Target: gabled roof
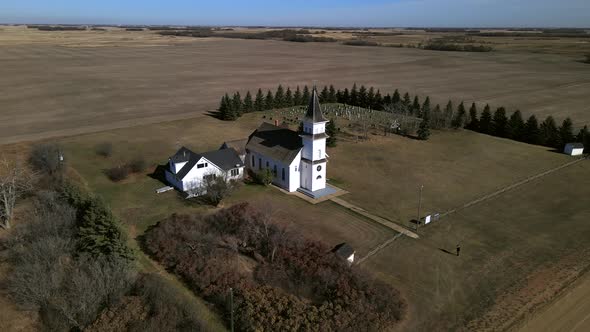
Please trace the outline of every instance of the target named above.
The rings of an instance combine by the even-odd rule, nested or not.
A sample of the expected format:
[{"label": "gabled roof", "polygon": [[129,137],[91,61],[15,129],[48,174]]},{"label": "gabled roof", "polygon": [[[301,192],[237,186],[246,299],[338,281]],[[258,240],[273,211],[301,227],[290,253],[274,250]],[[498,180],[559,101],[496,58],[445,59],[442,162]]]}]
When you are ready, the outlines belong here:
[{"label": "gabled roof", "polygon": [[241,139],[229,141],[224,142],[221,148],[230,148],[236,150],[237,154],[243,155],[246,153],[245,149],[248,139],[246,138],[242,139]]},{"label": "gabled roof", "polygon": [[572,148],[576,148],[576,149],[580,148],[584,148],[584,145],[581,143],[567,143],[566,146],[571,146]]},{"label": "gabled roof", "polygon": [[291,163],[303,147],[302,140],[298,133],[287,128],[279,127],[266,122],[261,124],[259,128],[251,134],[246,145],[246,149],[253,151],[288,165]]},{"label": "gabled roof", "polygon": [[228,171],[235,168],[244,167],[244,164],[235,150],[231,149],[216,150],[207,152],[200,154],[195,153],[185,147],[181,147],[170,159],[173,163],[187,162],[176,174],[177,179],[183,179],[203,157],[219,168],[224,171]]},{"label": "gabled roof", "polygon": [[347,259],[348,258],[353,254],[355,253],[354,249],[348,244],[346,243],[342,243],[335,246],[332,250],[332,252],[343,258]]},{"label": "gabled roof", "polygon": [[305,115],[305,119],[310,120],[313,122],[326,122],[328,121],[322,114],[316,87],[314,86],[309,102],[307,111]]}]

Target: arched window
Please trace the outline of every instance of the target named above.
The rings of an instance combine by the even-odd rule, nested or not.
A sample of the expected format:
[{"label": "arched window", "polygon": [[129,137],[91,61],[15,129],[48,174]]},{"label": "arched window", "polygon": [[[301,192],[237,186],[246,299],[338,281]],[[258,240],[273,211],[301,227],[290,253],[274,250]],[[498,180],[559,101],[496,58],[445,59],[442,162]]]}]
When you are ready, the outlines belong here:
[{"label": "arched window", "polygon": [[254,169],[255,165],[255,157],[253,154],[251,157],[251,165]]},{"label": "arched window", "polygon": [[318,180],[322,178],[322,177],[323,176],[319,175],[315,178]]},{"label": "arched window", "polygon": [[285,168],[282,168],[282,180],[285,181]]}]

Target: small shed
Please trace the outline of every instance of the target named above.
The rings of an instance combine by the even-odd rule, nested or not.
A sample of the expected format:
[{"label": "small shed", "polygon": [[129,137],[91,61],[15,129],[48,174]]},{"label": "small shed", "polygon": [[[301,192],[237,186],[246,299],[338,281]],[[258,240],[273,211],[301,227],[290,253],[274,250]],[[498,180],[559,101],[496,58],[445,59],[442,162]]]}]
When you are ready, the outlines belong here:
[{"label": "small shed", "polygon": [[584,147],[582,143],[569,143],[567,144],[566,144],[564,149],[564,153],[569,155],[571,156],[575,156],[582,155],[584,150]]},{"label": "small shed", "polygon": [[332,252],[343,259],[345,259],[349,264],[353,264],[354,263],[354,259],[355,251],[349,244],[345,243],[340,243],[332,249]]}]

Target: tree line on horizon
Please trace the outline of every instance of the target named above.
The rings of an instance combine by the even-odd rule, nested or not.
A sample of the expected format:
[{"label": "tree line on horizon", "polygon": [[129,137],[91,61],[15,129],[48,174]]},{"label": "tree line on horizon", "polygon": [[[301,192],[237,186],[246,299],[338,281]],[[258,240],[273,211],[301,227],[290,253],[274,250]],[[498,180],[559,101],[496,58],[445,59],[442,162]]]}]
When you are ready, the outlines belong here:
[{"label": "tree line on horizon", "polygon": [[[372,87],[359,86],[355,83],[351,89],[335,89],[333,85],[325,86],[320,91],[318,95],[321,103],[339,103],[374,110],[402,114],[422,119],[418,132],[419,139],[427,139],[430,134],[430,129],[457,129],[462,128],[494,136],[512,139],[518,141],[560,149],[566,144],[575,140],[581,142],[586,146],[590,146],[590,134],[586,125],[577,134],[573,134],[573,121],[568,117],[558,126],[556,121],[551,115],[540,123],[536,116],[532,114],[525,122],[520,111],[516,110],[508,117],[506,107],[498,107],[493,114],[490,106],[486,105],[480,115],[474,102],[468,111],[462,101],[456,108],[450,99],[443,108],[438,104],[432,107],[429,95],[421,102],[419,96],[412,97],[407,92],[402,95],[397,88],[392,94],[382,95],[381,91]],[[311,89],[306,85],[301,88],[297,86],[294,92],[289,87],[285,88],[280,84],[275,91],[267,90],[266,94],[259,88],[254,98],[249,90],[243,99],[238,91],[231,98],[228,93],[222,97],[218,111],[218,115],[221,120],[234,121],[246,113],[307,105],[311,95]]]}]

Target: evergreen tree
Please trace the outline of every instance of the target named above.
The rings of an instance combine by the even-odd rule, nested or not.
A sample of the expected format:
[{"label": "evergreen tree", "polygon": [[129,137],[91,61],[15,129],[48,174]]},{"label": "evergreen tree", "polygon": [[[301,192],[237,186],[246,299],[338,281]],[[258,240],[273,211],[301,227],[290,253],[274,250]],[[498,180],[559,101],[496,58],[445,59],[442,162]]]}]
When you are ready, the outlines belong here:
[{"label": "evergreen tree", "polygon": [[375,92],[373,87],[372,86],[368,89],[367,96],[367,106],[365,107],[372,109],[378,109],[376,108],[375,97]]},{"label": "evergreen tree", "polygon": [[537,118],[533,115],[531,115],[528,119],[524,127],[524,131],[523,138],[526,143],[533,144],[540,144],[540,133]]},{"label": "evergreen tree", "polygon": [[492,134],[492,117],[491,110],[488,104],[487,103],[483,110],[479,120],[479,132],[486,134]]},{"label": "evergreen tree", "polygon": [[366,87],[363,85],[361,85],[358,95],[358,106],[365,108],[368,108],[368,104],[367,91]]},{"label": "evergreen tree", "polygon": [[406,92],[403,97],[403,101],[402,102],[403,108],[405,111],[409,111],[411,106],[411,100],[409,95],[410,94]]},{"label": "evergreen tree", "polygon": [[285,94],[285,107],[291,107],[295,105],[294,102],[293,95],[289,87],[288,87]]},{"label": "evergreen tree", "polygon": [[504,107],[499,107],[495,112],[493,117],[492,124],[493,135],[499,137],[507,137],[507,133],[508,119],[506,115],[506,111]]},{"label": "evergreen tree", "polygon": [[430,99],[428,95],[422,105],[420,112],[420,116],[423,117],[425,113],[428,113],[428,116],[430,116]]},{"label": "evergreen tree", "polygon": [[391,103],[396,104],[400,102],[401,102],[401,98],[398,90],[397,88],[394,92],[392,97],[391,98]]},{"label": "evergreen tree", "polygon": [[507,137],[519,141],[525,141],[524,135],[525,131],[525,124],[522,118],[521,112],[517,109],[511,116],[508,121],[507,133]]},{"label": "evergreen tree", "polygon": [[572,121],[568,116],[562,123],[562,124],[559,129],[559,144],[558,149],[563,150],[566,144],[569,143],[573,142],[574,138],[573,131],[573,125]]},{"label": "evergreen tree", "polygon": [[453,107],[452,101],[450,99],[445,107],[444,114],[444,127],[447,128],[451,127],[453,119],[454,112]]},{"label": "evergreen tree", "polygon": [[305,103],[303,100],[301,91],[299,87],[298,85],[295,92],[293,99],[294,105],[304,105]]},{"label": "evergreen tree", "polygon": [[442,112],[439,104],[437,104],[434,109],[432,113],[432,119],[430,119],[429,124],[430,122],[430,127],[434,129],[440,129],[443,125],[444,122]]},{"label": "evergreen tree", "polygon": [[326,140],[326,145],[329,147],[335,147],[337,142],[336,133],[337,135],[337,130],[335,122],[335,119],[332,119],[327,123],[326,128],[326,133],[329,137]]},{"label": "evergreen tree", "polygon": [[411,114],[418,117],[420,116],[420,108],[419,97],[417,96],[415,96],[411,108]]},{"label": "evergreen tree", "polygon": [[243,104],[240,93],[236,92],[233,97],[231,102],[232,106],[231,105],[232,115],[232,120],[234,120],[241,116],[243,112]]},{"label": "evergreen tree", "polygon": [[310,91],[307,85],[303,88],[302,100],[302,104],[300,105],[305,105],[309,102],[311,95]]},{"label": "evergreen tree", "polygon": [[378,89],[374,97],[374,105],[373,107],[377,110],[382,111],[383,109],[383,98],[379,90]]},{"label": "evergreen tree", "polygon": [[329,91],[327,86],[324,86],[320,93],[319,98],[321,103],[328,103],[329,101]]},{"label": "evergreen tree", "polygon": [[338,101],[336,94],[336,91],[333,85],[330,85],[329,89],[328,98],[328,102],[331,103],[337,103]]},{"label": "evergreen tree", "polygon": [[452,127],[455,129],[462,128],[464,123],[467,115],[466,112],[463,101],[458,106],[457,111],[453,119],[452,123]]},{"label": "evergreen tree", "polygon": [[265,108],[266,110],[270,110],[274,109],[274,99],[273,94],[271,90],[268,90],[265,100]]},{"label": "evergreen tree", "polygon": [[350,105],[350,94],[348,89],[346,88],[345,88],[342,94],[342,103]]},{"label": "evergreen tree", "polygon": [[274,100],[274,108],[281,108],[285,107],[285,95],[284,88],[279,84],[275,93]]},{"label": "evergreen tree", "polygon": [[229,98],[227,94],[221,98],[220,104],[218,110],[218,114],[220,119],[225,120],[229,120],[229,105],[228,100]]},{"label": "evergreen tree", "polygon": [[247,91],[247,93],[244,99],[243,104],[243,111],[244,113],[248,113],[254,111],[254,107],[251,93],[249,92],[251,91]]},{"label": "evergreen tree", "polygon": [[418,129],[417,133],[420,140],[426,140],[429,138],[430,134],[429,123],[430,121],[429,116],[429,112],[423,113],[423,117]]},{"label": "evergreen tree", "polygon": [[253,108],[254,106],[254,110],[258,112],[263,111],[265,108],[265,104],[264,97],[263,93],[261,89],[258,89],[258,91],[255,98]]},{"label": "evergreen tree", "polygon": [[354,83],[352,89],[350,93],[349,102],[349,103],[354,106],[358,106],[359,105],[358,102],[359,102],[358,97],[358,92],[357,88],[356,83]]},{"label": "evergreen tree", "polygon": [[590,149],[590,133],[586,124],[579,132],[576,137],[576,141],[583,144],[585,149]]},{"label": "evergreen tree", "polygon": [[383,106],[388,106],[392,104],[392,96],[390,94],[386,94],[383,98]]},{"label": "evergreen tree", "polygon": [[479,122],[478,117],[477,108],[475,103],[472,103],[472,104],[469,111],[469,120],[464,128],[475,131],[479,131]]},{"label": "evergreen tree", "polygon": [[548,116],[540,125],[540,143],[543,145],[548,147],[559,148],[559,131],[557,127],[554,119],[552,116]]}]

